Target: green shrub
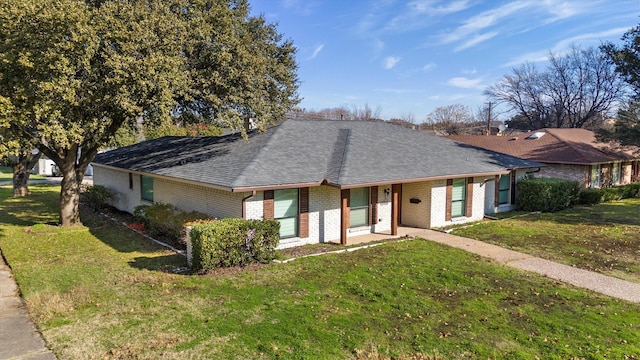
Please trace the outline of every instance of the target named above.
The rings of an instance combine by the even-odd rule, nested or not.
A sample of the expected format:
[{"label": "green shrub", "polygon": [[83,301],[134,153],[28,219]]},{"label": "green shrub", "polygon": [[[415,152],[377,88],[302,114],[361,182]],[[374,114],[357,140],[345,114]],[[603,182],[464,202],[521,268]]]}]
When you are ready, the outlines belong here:
[{"label": "green shrub", "polygon": [[630,198],[640,197],[640,183],[627,184],[627,185],[608,188],[592,189],[585,189],[580,192],[577,203],[583,205],[594,205],[603,202],[607,202]]},{"label": "green shrub", "polygon": [[101,185],[88,186],[84,191],[83,195],[86,200],[87,204],[91,207],[96,210],[101,210],[109,206],[109,202],[115,197],[112,191],[106,187]]},{"label": "green shrub", "polygon": [[518,181],[517,186],[518,196],[516,200],[516,204],[521,210],[528,211],[535,211],[550,212],[562,210],[574,204],[578,199],[580,188],[578,182],[569,180],[553,178],[529,178]]},{"label": "green shrub", "polygon": [[208,270],[223,267],[244,266],[254,262],[267,263],[275,258],[275,249],[279,241],[279,222],[272,220],[247,220],[235,218],[227,218],[216,221],[194,225],[190,233],[192,245],[192,263],[195,270]]},{"label": "green shrub", "polygon": [[134,210],[134,215],[137,221],[144,224],[150,235],[155,236],[172,239],[174,242],[178,242],[182,239],[184,234],[185,224],[196,220],[207,219],[212,219],[209,215],[193,211],[189,212],[182,211],[171,204],[155,203],[151,205],[143,205],[137,206]]},{"label": "green shrub", "polygon": [[633,198],[640,197],[640,183],[636,182],[637,183],[626,184],[628,185],[623,186],[623,198]]},{"label": "green shrub", "polygon": [[585,189],[580,191],[578,201],[577,199],[577,204],[584,205],[594,205],[598,204],[602,202],[602,192],[598,189]]}]

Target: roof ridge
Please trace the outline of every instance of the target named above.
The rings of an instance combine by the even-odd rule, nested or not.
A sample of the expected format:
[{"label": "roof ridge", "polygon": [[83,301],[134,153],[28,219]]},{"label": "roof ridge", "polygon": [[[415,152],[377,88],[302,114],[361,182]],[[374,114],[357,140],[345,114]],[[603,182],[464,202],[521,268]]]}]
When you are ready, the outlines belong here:
[{"label": "roof ridge", "polygon": [[[333,150],[330,157],[327,165],[326,178],[335,182],[338,183],[344,167],[348,143],[351,131],[350,129],[339,129],[338,134],[334,143]],[[340,166],[333,166],[338,164]]]},{"label": "roof ridge", "polygon": [[[277,131],[285,121],[270,128],[263,132],[258,132],[253,136],[258,136],[262,135],[265,136],[269,136],[264,145],[260,149],[260,151],[256,151],[252,157],[250,161],[248,161],[244,167],[235,178],[231,183],[231,187],[236,187],[240,181],[246,177],[246,173],[248,169],[255,165],[258,159],[262,153],[269,149],[270,146]],[[249,137],[248,139],[243,141],[250,141]]]}]

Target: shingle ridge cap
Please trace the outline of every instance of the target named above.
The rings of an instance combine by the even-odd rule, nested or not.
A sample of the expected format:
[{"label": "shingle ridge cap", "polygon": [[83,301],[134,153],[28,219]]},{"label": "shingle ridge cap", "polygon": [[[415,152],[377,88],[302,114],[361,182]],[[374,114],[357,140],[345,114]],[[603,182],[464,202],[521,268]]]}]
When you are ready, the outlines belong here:
[{"label": "shingle ridge cap", "polygon": [[[254,136],[269,136],[264,145],[257,151],[253,155],[250,161],[248,161],[242,170],[238,174],[235,179],[231,183],[231,187],[233,188],[237,186],[240,179],[244,179],[247,171],[257,162],[257,158],[261,155],[263,151],[267,150],[270,146],[276,133],[280,128],[280,126],[286,122],[286,120],[262,132],[257,132]],[[244,141],[251,141],[248,139]]]}]

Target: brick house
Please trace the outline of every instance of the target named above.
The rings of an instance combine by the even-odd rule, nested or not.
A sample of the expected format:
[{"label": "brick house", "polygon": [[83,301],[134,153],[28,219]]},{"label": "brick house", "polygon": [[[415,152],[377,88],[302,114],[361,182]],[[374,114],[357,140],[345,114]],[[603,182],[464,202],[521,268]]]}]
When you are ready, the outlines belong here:
[{"label": "brick house", "polygon": [[481,220],[485,214],[512,208],[515,181],[530,172],[538,170],[541,164],[507,155],[463,145],[434,135],[405,128],[384,122],[313,120],[287,120],[263,132],[250,131],[247,140],[236,134],[219,137],[163,137],[99,154],[94,161],[94,184],[107,186],[117,195],[112,204],[118,209],[130,212],[138,205],[156,202],[172,204],[185,211],[199,211],[218,218],[275,219],[281,223],[281,247],[336,241],[346,245],[351,237],[373,233],[397,234],[398,225],[426,228],[440,227],[453,223]]},{"label": "brick house", "polygon": [[545,164],[535,176],[540,177],[548,177],[561,178],[578,181],[583,188],[596,188],[627,184],[640,181],[640,157],[634,154],[634,149],[628,148],[621,150],[613,150],[606,144],[596,142],[595,134],[591,131],[586,129],[560,128],[550,128],[527,133],[503,136],[447,136],[452,140],[486,149],[511,155]]}]

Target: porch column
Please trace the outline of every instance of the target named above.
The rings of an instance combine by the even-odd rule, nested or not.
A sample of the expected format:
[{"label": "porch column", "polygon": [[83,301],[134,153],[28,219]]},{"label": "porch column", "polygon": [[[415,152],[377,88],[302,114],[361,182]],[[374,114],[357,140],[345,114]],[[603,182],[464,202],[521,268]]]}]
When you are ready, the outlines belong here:
[{"label": "porch column", "polygon": [[349,189],[342,189],[341,192],[341,203],[340,210],[341,208],[340,233],[340,241],[341,245],[347,245],[347,230],[349,222],[349,201],[350,193]]},{"label": "porch column", "polygon": [[391,207],[391,235],[397,235],[398,233],[399,214],[400,206],[400,200],[401,184],[392,184]]}]

